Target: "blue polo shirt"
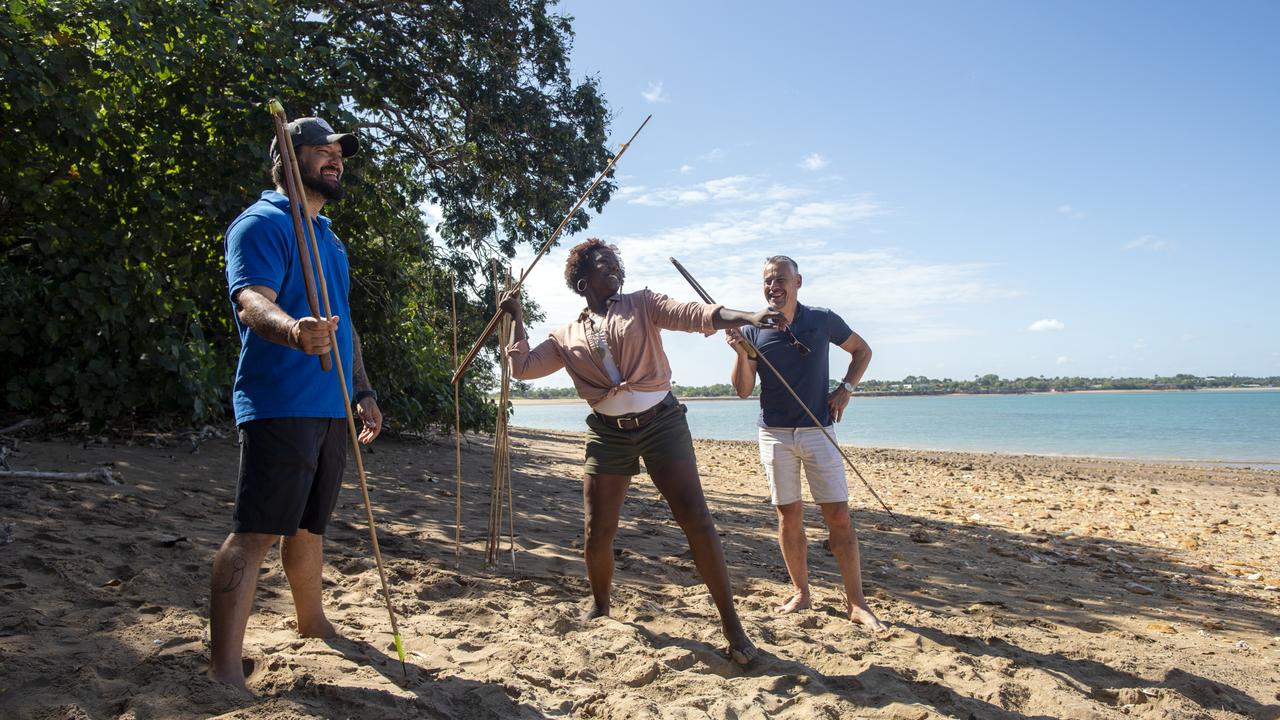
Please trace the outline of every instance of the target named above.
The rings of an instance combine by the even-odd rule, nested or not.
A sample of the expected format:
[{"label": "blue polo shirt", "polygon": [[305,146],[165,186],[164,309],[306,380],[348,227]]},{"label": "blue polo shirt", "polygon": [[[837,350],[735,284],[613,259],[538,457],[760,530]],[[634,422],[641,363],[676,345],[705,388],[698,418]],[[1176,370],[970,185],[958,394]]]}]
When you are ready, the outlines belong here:
[{"label": "blue polo shirt", "polygon": [[[251,420],[284,417],[343,418],[345,414],[336,368],[323,373],[318,358],[267,340],[239,321],[233,300],[233,315],[240,335],[241,347],[232,396],[237,425]],[[264,191],[259,199],[232,222],[227,231],[225,246],[226,272],[230,297],[251,284],[269,287],[278,293],[275,302],[294,319],[313,315],[308,301],[287,198],[276,191]],[[349,284],[347,256],[343,244],[330,228],[330,221],[322,215],[312,221],[326,280],[331,313],[340,317],[337,338],[349,394],[352,380],[352,327],[348,302]],[[320,314],[324,315],[324,303],[317,284]]]},{"label": "blue polo shirt", "polygon": [[[828,407],[829,355],[827,344],[842,345],[853,332],[840,316],[829,309],[798,304],[790,329],[799,341],[811,349],[805,357],[793,346],[787,332],[773,329],[761,329],[751,326],[741,327],[741,332],[764,354],[815,416],[826,426],[832,424]],[[759,424],[764,427],[781,428],[814,427],[813,422],[768,367],[759,362],[757,369],[761,385],[760,401],[761,409]]]}]

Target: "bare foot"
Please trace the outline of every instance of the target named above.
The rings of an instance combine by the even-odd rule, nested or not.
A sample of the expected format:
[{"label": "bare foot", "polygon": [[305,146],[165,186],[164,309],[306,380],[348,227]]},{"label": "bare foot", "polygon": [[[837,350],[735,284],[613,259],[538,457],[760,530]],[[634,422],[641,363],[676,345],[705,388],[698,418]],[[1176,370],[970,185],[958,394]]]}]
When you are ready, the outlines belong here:
[{"label": "bare foot", "polygon": [[298,627],[298,633],[301,637],[329,639],[343,637],[338,628],[325,618],[323,617],[316,621],[305,623],[299,622]]},{"label": "bare foot", "polygon": [[246,682],[246,676],[252,673],[255,663],[249,659],[243,659],[239,667],[227,668],[216,668],[211,665],[207,673],[209,678],[225,685],[247,697],[252,697],[252,693],[248,688]]},{"label": "bare foot", "polygon": [[778,614],[790,614],[811,608],[811,600],[809,594],[805,592],[796,592],[787,602],[781,605],[776,608]]},{"label": "bare foot", "polygon": [[737,664],[742,667],[746,667],[755,661],[759,654],[759,650],[744,633],[739,636],[731,639],[727,652],[731,659]]},{"label": "bare foot", "polygon": [[580,616],[581,621],[588,621],[600,617],[607,617],[610,613],[610,609],[608,605],[600,605],[591,600]]},{"label": "bare foot", "polygon": [[874,633],[879,634],[887,631],[890,628],[879,620],[865,603],[861,605],[852,604],[849,614],[849,618],[852,622],[859,623]]}]

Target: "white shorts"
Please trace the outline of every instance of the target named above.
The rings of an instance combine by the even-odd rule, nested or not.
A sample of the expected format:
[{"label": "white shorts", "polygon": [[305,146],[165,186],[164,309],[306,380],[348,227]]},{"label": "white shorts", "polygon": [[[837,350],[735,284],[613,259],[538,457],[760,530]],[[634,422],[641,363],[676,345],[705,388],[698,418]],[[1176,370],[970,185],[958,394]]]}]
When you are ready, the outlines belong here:
[{"label": "white shorts", "polygon": [[772,503],[776,506],[786,505],[802,500],[800,476],[802,464],[813,500],[817,503],[848,502],[848,489],[842,456],[838,450],[824,435],[821,428],[814,427],[796,428],[776,428],[758,427],[760,455],[769,484]]}]

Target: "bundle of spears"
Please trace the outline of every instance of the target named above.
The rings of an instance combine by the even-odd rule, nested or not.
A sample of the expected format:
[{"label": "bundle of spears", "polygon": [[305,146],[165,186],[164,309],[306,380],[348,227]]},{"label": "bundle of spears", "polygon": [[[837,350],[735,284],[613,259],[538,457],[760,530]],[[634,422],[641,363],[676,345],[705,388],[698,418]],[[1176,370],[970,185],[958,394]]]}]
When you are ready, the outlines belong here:
[{"label": "bundle of spears", "polygon": [[[503,496],[505,491],[507,504],[506,511],[509,523],[509,535],[512,569],[515,570],[514,523],[514,514],[509,445],[507,409],[510,397],[511,373],[504,342],[511,337],[512,323],[511,316],[504,314],[498,330],[500,365],[500,389],[494,439],[489,519],[486,547],[486,564],[492,567],[498,564],[503,515]],[[512,287],[513,281],[508,272],[502,272],[503,282],[499,283],[498,265],[494,260],[492,276],[496,304],[500,302],[502,293]]]}]

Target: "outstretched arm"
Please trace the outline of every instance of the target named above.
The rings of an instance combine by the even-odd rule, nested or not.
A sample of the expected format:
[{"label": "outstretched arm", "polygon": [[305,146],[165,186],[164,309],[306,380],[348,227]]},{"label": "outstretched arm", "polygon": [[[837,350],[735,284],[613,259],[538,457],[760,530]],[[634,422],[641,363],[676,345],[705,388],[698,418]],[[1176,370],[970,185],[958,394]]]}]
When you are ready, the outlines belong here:
[{"label": "outstretched arm", "polygon": [[259,285],[250,285],[239,290],[234,297],[238,319],[258,335],[274,343],[299,350],[307,354],[322,355],[331,352],[330,333],[338,328],[339,319],[336,315],[327,320],[311,317],[293,318],[275,303],[277,292],[268,287]]},{"label": "outstretched arm", "polygon": [[554,341],[549,339],[530,350],[527,341],[527,335],[523,320],[522,309],[519,288],[506,292],[499,303],[499,307],[511,316],[513,324],[513,332],[508,352],[513,377],[520,380],[535,379],[549,375],[564,366]]},{"label": "outstretched arm", "polygon": [[752,313],[720,307],[712,318],[712,324],[717,330],[740,327],[749,324],[759,328],[784,328],[790,323],[782,312],[774,310],[764,310]]}]

